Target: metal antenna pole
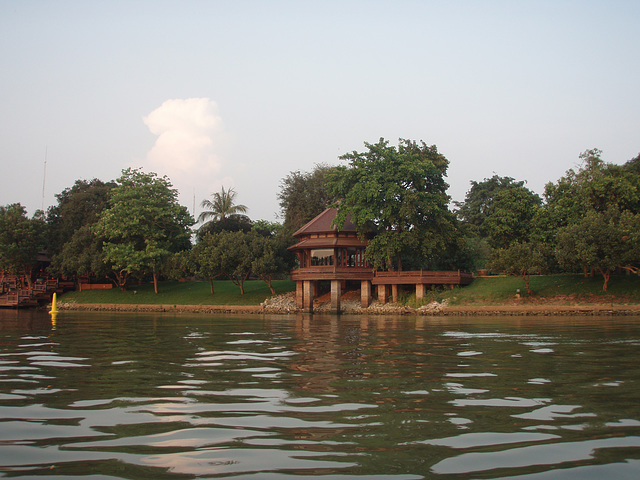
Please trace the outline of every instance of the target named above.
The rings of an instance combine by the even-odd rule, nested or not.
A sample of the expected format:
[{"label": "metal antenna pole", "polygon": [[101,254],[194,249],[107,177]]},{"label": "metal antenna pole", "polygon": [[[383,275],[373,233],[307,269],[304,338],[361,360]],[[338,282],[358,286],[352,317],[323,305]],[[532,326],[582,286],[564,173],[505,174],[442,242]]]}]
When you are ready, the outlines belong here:
[{"label": "metal antenna pole", "polygon": [[46,174],[47,160],[48,146],[45,147],[44,169],[43,177],[42,196],[42,201],[41,210],[44,212],[45,189],[46,183]]}]

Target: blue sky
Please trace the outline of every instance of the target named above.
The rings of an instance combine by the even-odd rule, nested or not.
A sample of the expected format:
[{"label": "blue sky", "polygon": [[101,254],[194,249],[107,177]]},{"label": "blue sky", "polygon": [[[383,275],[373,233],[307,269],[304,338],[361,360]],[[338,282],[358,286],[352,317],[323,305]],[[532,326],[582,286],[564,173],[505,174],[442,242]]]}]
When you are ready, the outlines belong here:
[{"label": "blue sky", "polygon": [[[168,176],[179,191],[181,203],[198,214],[200,201],[222,186],[235,188],[251,219],[277,220],[279,182],[294,170],[311,171],[317,163],[339,164],[338,156],[384,137],[394,143],[401,137],[433,144],[450,160],[448,180],[452,200],[463,200],[471,180],[482,180],[496,174],[523,180],[540,195],[545,185],[577,166],[578,155],[587,148],[600,148],[606,161],[622,164],[640,152],[640,1],[400,1],[240,1],[64,1],[4,0],[0,2],[0,167],[0,205],[21,202],[32,215],[36,209],[55,204],[55,195],[79,179],[115,180],[125,167],[138,167]],[[42,191],[46,157],[46,183]]]}]

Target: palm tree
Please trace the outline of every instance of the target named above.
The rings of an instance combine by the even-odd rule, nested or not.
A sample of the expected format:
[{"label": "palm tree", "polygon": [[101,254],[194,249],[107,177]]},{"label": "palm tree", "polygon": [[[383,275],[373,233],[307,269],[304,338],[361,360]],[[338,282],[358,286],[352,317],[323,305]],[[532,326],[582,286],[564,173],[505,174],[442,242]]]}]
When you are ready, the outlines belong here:
[{"label": "palm tree", "polygon": [[231,215],[242,213],[246,213],[249,209],[244,205],[234,205],[234,201],[237,194],[232,187],[225,191],[224,187],[222,187],[221,192],[211,194],[212,200],[206,199],[201,202],[201,207],[205,209],[198,217],[198,222],[204,222],[210,219],[217,221],[223,220]]}]

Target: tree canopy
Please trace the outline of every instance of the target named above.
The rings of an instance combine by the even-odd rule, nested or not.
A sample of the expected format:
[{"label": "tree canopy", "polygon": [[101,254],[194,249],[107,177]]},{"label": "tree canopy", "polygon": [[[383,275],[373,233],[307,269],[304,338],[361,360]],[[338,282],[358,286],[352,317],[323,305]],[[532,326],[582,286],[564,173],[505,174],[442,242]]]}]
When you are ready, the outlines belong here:
[{"label": "tree canopy", "polygon": [[222,221],[226,218],[232,215],[243,214],[247,212],[248,208],[244,205],[239,205],[235,203],[235,199],[238,193],[232,188],[226,190],[223,186],[220,192],[216,192],[211,195],[212,199],[206,199],[201,202],[201,207],[205,209],[198,217],[198,222],[204,222],[209,220]]},{"label": "tree canopy", "polygon": [[26,275],[29,280],[32,272],[37,263],[37,253],[45,247],[45,238],[46,224],[39,210],[33,218],[29,219],[25,208],[19,203],[0,207],[0,273],[8,272],[18,275]]},{"label": "tree canopy", "polygon": [[115,182],[104,182],[95,178],[91,181],[77,180],[72,187],[64,189],[61,193],[55,195],[58,205],[51,206],[47,211],[47,223],[49,227],[47,252],[53,257],[62,250],[64,245],[69,241],[78,230],[84,226],[96,223],[101,212],[108,206],[109,192],[115,186]]},{"label": "tree canopy", "polygon": [[510,177],[502,177],[496,175],[480,182],[472,181],[470,190],[466,193],[465,202],[456,202],[458,218],[462,221],[468,236],[486,238],[491,246],[495,248],[507,247],[511,242],[522,242],[528,240],[532,222],[541,203],[541,198],[525,186],[525,181],[517,181]]},{"label": "tree canopy", "polygon": [[284,219],[283,228],[289,232],[294,232],[303,226],[323,211],[337,199],[328,189],[328,175],[332,168],[324,164],[319,164],[310,172],[295,171],[291,173],[281,181],[278,197],[281,210],[281,214]]},{"label": "tree canopy", "polygon": [[341,156],[350,165],[337,167],[329,172],[329,192],[339,200],[337,216],[335,222],[339,229],[349,216],[358,229],[360,236],[375,233],[370,240],[366,253],[369,260],[376,268],[402,268],[402,255],[417,252],[426,258],[444,249],[456,233],[455,218],[448,208],[450,198],[446,192],[448,187],[445,178],[449,161],[438,150],[435,145],[429,146],[423,142],[400,139],[397,148],[382,138],[375,144],[365,143],[366,151],[349,153]]},{"label": "tree canopy", "polygon": [[117,182],[117,186],[110,191],[109,208],[101,213],[96,226],[96,233],[104,238],[105,261],[111,264],[115,282],[122,289],[126,288],[126,282],[130,275],[142,276],[149,273],[153,274],[154,286],[157,294],[157,275],[163,259],[172,253],[190,248],[190,226],[194,223],[186,208],[177,203],[177,192],[166,177],[157,177],[155,173],[145,173],[138,169],[125,169]]}]

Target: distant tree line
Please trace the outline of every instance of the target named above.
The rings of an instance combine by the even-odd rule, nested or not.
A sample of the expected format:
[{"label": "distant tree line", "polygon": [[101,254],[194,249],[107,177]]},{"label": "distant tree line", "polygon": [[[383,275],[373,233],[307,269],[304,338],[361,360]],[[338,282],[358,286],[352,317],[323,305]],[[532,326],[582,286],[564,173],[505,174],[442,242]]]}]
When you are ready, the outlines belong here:
[{"label": "distant tree line", "polygon": [[526,182],[496,175],[472,183],[463,202],[450,202],[446,177],[449,161],[432,145],[401,138],[396,146],[381,138],[376,144],[365,143],[365,150],[343,154],[341,166],[316,165],[311,172],[293,171],[280,182],[278,197],[282,223],[250,220],[247,207],[236,203],[237,192],[223,188],[201,203],[203,210],[196,221],[177,200],[177,193],[168,178],[136,169],[126,169],[116,181],[80,180],[56,196],[57,204],[28,218],[20,203],[0,207],[0,274],[13,273],[33,278],[39,252],[46,251],[51,260],[49,273],[61,276],[107,278],[123,290],[133,281],[153,281],[157,293],[159,279],[195,277],[208,281],[214,294],[214,279],[227,278],[236,283],[242,293],[245,280],[258,277],[271,286],[271,280],[285,276],[296,262],[287,248],[295,242],[291,235],[330,205],[339,209],[335,224],[340,228],[348,218],[357,226],[359,236],[368,240],[367,258],[375,269],[444,269],[489,270],[521,276],[529,291],[528,275],[549,272],[582,272],[586,275],[602,274],[604,291],[613,272],[620,269],[640,274],[640,155],[620,166],[604,162],[601,150],[593,149],[580,154],[580,167],[568,170],[557,182],[547,183],[542,198],[527,188]]}]

